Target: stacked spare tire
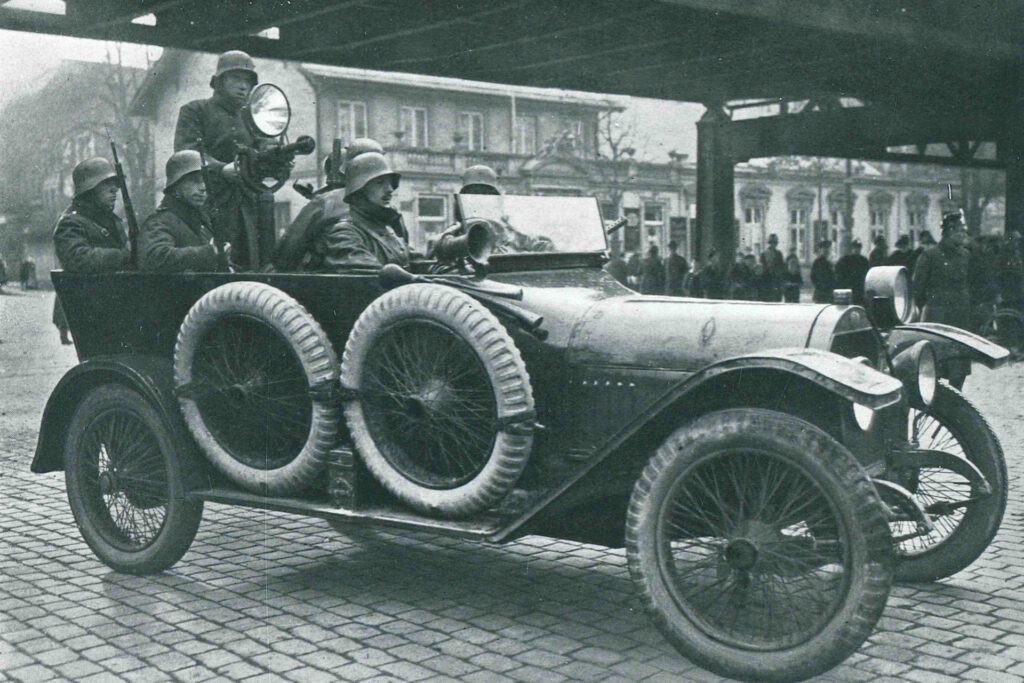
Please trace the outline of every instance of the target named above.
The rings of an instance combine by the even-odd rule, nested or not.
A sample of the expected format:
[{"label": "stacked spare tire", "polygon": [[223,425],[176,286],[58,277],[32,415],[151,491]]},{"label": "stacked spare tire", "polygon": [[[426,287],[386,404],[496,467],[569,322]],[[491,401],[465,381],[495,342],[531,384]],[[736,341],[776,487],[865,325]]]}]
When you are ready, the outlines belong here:
[{"label": "stacked spare tire", "polygon": [[255,282],[232,282],[211,290],[193,306],[179,330],[174,356],[174,371],[180,406],[187,426],[211,464],[232,482],[249,491],[278,496],[301,494],[314,486],[338,440],[341,404],[353,445],[368,470],[392,496],[422,513],[448,517],[468,516],[496,505],[513,489],[527,463],[533,443],[534,405],[529,377],[521,355],[504,327],[487,308],[466,294],[444,285],[417,283],[387,291],[362,312],[350,334],[340,363],[323,328],[299,302],[274,286]]}]

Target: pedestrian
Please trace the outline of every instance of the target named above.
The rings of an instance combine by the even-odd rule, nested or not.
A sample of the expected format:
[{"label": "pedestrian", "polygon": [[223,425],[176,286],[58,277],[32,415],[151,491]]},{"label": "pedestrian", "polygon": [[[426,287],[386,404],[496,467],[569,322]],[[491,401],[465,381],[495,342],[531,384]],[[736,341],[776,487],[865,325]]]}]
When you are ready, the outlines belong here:
[{"label": "pedestrian", "polygon": [[2,255],[0,255],[0,294],[4,293],[3,292],[3,286],[7,284],[8,280],[7,269],[6,261],[4,259]]},{"label": "pedestrian", "polygon": [[787,260],[787,271],[784,280],[784,301],[790,303],[799,303],[800,299],[800,292],[803,282],[800,270],[799,260]]},{"label": "pedestrian", "polygon": [[640,292],[643,294],[663,294],[665,290],[665,267],[659,255],[659,251],[657,245],[651,244],[641,266],[641,273]]},{"label": "pedestrian", "polygon": [[641,264],[642,260],[638,252],[631,252],[626,260],[627,266],[627,282],[628,286],[635,290],[639,289],[641,270]]},{"label": "pedestrian", "polygon": [[849,289],[852,293],[852,303],[858,305],[864,305],[864,286],[867,273],[870,267],[868,259],[861,254],[862,244],[859,239],[852,239],[849,243],[846,254],[837,261],[835,267],[836,289]]},{"label": "pedestrian", "polygon": [[611,251],[610,260],[605,264],[604,269],[607,272],[616,280],[623,285],[627,285],[627,266],[626,262],[622,257],[620,242],[614,241],[611,244]]},{"label": "pedestrian", "polygon": [[722,265],[720,253],[713,249],[709,254],[705,267],[701,270],[699,287],[704,297],[708,299],[727,299],[729,294],[729,283],[726,272]]},{"label": "pedestrian", "polygon": [[[970,329],[971,315],[969,292],[969,279],[970,257],[966,248],[967,234],[962,211],[944,214],[942,221],[942,234],[940,244],[926,248],[918,260],[913,277],[913,293],[915,302],[921,309],[921,321],[941,323],[966,329]],[[960,390],[970,370],[970,360],[946,359],[946,368],[949,384]]]},{"label": "pedestrian", "polygon": [[918,247],[911,251],[909,270],[912,275],[914,271],[917,261],[925,249],[936,244],[933,235],[927,230],[923,230],[920,235]]},{"label": "pedestrian", "polygon": [[785,258],[784,265],[787,273],[789,271],[790,263],[796,263],[799,268],[800,262],[798,255],[797,255],[797,247],[791,247]]},{"label": "pedestrian", "polygon": [[235,175],[223,171],[235,158],[237,146],[252,147],[254,140],[242,118],[242,109],[258,79],[253,60],[246,52],[228,51],[219,56],[215,72],[209,83],[215,93],[208,99],[191,101],[180,107],[174,138],[174,152],[189,149],[205,153],[208,167],[209,191],[208,207],[214,232],[220,242],[232,243],[234,263],[242,270],[255,268],[270,256],[259,254],[259,237],[257,231],[258,196]]},{"label": "pedestrian", "polygon": [[[53,234],[57,259],[62,269],[70,273],[102,273],[120,271],[131,261],[128,241],[120,219],[113,213],[119,188],[116,171],[108,160],[97,157],[80,162],[72,171],[73,197],[71,204],[58,218]],[[52,320],[60,332],[62,344],[69,344],[67,319],[59,297],[55,297]]]},{"label": "pedestrian", "polygon": [[399,186],[401,175],[393,170],[383,153],[369,152],[357,157],[347,165],[345,200],[350,206],[347,219],[327,227],[314,246],[316,257],[324,270],[331,271],[343,270],[350,266],[381,266],[392,263],[404,266],[409,266],[410,252],[407,244],[400,235],[407,235],[401,214],[390,206],[394,192]]},{"label": "pedestrian", "polygon": [[912,254],[910,250],[910,240],[909,235],[905,234],[899,236],[895,243],[895,250],[888,256],[887,265],[900,266],[908,268],[908,273],[910,268],[912,258]]},{"label": "pedestrian", "polygon": [[683,286],[685,277],[689,270],[689,265],[686,259],[678,253],[678,244],[674,239],[668,243],[669,253],[665,260],[665,294],[672,296],[685,296]]},{"label": "pedestrian", "polygon": [[812,265],[810,276],[811,282],[814,288],[813,299],[814,303],[833,303],[833,294],[836,284],[834,268],[830,258],[831,244],[830,240],[821,240],[817,245],[817,256]]},{"label": "pedestrian", "polygon": [[758,264],[755,256],[751,252],[742,255],[739,261],[732,271],[732,298],[738,300],[758,300],[758,295],[755,271]]},{"label": "pedestrian", "polygon": [[163,272],[213,272],[227,269],[231,251],[230,242],[219,246],[204,208],[207,198],[206,188],[203,180],[200,153],[193,150],[182,150],[171,155],[166,164],[166,181],[163,200],[155,212],[144,221],[139,234],[139,266],[141,270]]},{"label": "pedestrian", "polygon": [[771,233],[768,239],[768,245],[762,253],[760,261],[764,268],[763,273],[766,301],[782,301],[782,284],[786,271],[783,256],[777,247],[779,240],[777,234]]},{"label": "pedestrian", "polygon": [[30,256],[26,256],[21,265],[19,274],[22,290],[33,289],[37,289],[37,282],[36,265],[34,259]]},{"label": "pedestrian", "polygon": [[868,258],[869,264],[869,268],[886,265],[889,257],[887,241],[883,235],[880,234],[875,236],[873,243],[874,247],[870,253]]}]

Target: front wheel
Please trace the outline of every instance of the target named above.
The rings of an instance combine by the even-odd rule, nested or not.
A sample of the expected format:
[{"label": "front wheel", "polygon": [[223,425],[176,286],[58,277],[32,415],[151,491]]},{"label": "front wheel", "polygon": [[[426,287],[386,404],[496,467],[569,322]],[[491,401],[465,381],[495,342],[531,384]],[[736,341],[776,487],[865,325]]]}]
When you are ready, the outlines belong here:
[{"label": "front wheel", "polygon": [[140,575],[160,572],[174,565],[190,547],[201,520],[203,503],[185,498],[184,473],[170,431],[154,408],[138,393],[120,385],[105,385],[92,390],[79,404],[68,427],[65,445],[65,477],[70,506],[83,538],[101,561],[117,571]]},{"label": "front wheel", "polygon": [[796,418],[771,411],[750,409],[717,411],[675,431],[658,450],[635,485],[627,517],[626,545],[630,571],[645,608],[661,632],[685,656],[717,674],[748,681],[796,681],[827,671],[853,653],[871,633],[884,608],[892,579],[891,539],[881,505],[868,478],[845,447],[814,426]]},{"label": "front wheel", "polygon": [[[1005,458],[998,438],[979,411],[956,388],[940,383],[933,404],[925,411],[911,409],[908,420],[909,439],[922,449],[940,451],[968,460],[981,471],[992,489],[987,495],[965,477],[945,468],[918,468],[901,474],[901,478],[933,522],[934,530],[926,536],[913,536],[898,543],[896,575],[898,582],[927,582],[947,577],[967,567],[983,553],[999,528],[1006,505],[1008,489]],[[897,522],[892,532],[897,538],[910,531],[905,522]]]}]

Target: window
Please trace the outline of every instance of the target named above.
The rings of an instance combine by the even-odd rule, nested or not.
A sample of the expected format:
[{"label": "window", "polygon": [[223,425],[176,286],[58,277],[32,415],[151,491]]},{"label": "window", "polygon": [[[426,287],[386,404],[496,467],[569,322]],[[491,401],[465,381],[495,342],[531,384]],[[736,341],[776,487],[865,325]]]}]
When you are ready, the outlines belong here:
[{"label": "window", "polygon": [[879,210],[872,210],[870,213],[870,225],[874,227],[877,226],[885,226],[886,222],[887,212]]},{"label": "window", "polygon": [[338,109],[337,126],[338,136],[344,145],[357,138],[368,137],[367,126],[366,105],[362,102],[344,102],[339,102]]},{"label": "window", "polygon": [[446,196],[440,195],[420,195],[417,199],[417,225],[424,244],[427,239],[447,228],[448,216]]},{"label": "window", "polygon": [[807,209],[801,208],[790,210],[790,225],[807,225]]},{"label": "window", "polygon": [[574,118],[564,118],[562,121],[562,132],[564,144],[567,145],[572,153],[582,156],[590,155],[593,148],[593,142],[590,128],[584,121]]},{"label": "window", "polygon": [[830,213],[830,220],[833,225],[839,225],[839,212],[836,210],[832,210]]},{"label": "window", "polygon": [[407,145],[411,147],[427,147],[429,144],[428,137],[427,110],[423,108],[407,107],[401,107],[401,128],[404,133],[404,140]]},{"label": "window", "polygon": [[478,112],[460,112],[459,117],[459,127],[460,131],[465,137],[468,150],[473,151],[479,151],[484,149],[483,115]]},{"label": "window", "polygon": [[924,213],[920,211],[909,211],[908,214],[908,225],[912,227],[917,227],[923,225],[924,221]]},{"label": "window", "polygon": [[657,242],[661,242],[664,234],[665,220],[664,203],[645,202],[643,206],[643,222],[646,235]]},{"label": "window", "polygon": [[619,217],[618,208],[616,202],[610,201],[602,201],[600,204],[600,210],[604,221],[616,221]]},{"label": "window", "polygon": [[763,224],[763,209],[760,207],[747,207],[744,212],[744,223],[752,225],[758,225]]},{"label": "window", "polygon": [[515,127],[515,146],[514,153],[525,155],[532,155],[536,153],[537,149],[537,121],[535,117],[531,116],[517,116]]}]

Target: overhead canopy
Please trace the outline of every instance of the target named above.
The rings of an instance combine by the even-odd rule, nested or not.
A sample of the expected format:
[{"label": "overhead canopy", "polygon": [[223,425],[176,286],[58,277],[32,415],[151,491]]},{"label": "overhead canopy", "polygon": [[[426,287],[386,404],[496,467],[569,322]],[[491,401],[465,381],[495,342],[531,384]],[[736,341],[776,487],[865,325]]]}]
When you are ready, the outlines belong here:
[{"label": "overhead canopy", "polygon": [[150,44],[213,52],[240,48],[259,56],[526,85],[549,86],[688,101],[713,102],[766,97],[812,97],[823,93],[851,95],[873,102],[900,102],[939,106],[999,107],[1015,89],[1024,51],[1024,1],[904,0],[898,3],[857,0],[495,0],[436,2],[409,0],[67,0],[64,16],[23,9],[34,0],[0,1],[0,28]]}]

